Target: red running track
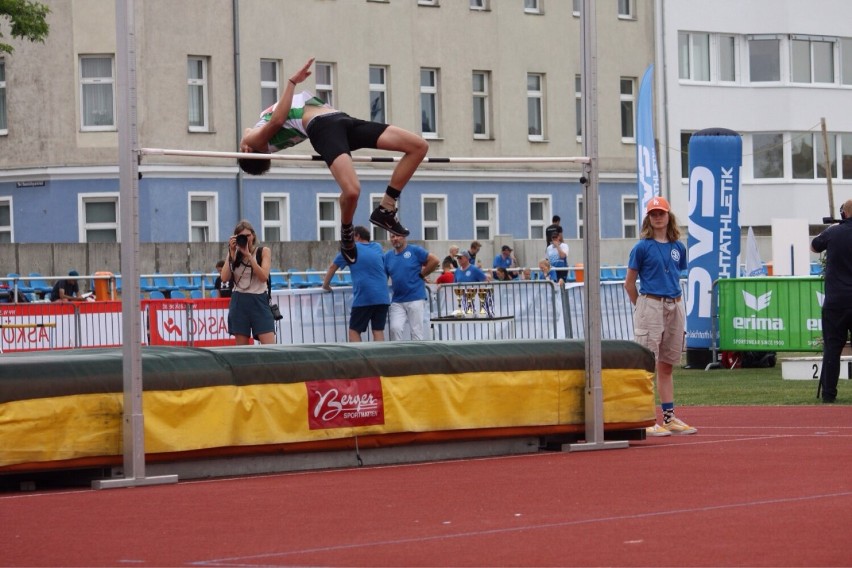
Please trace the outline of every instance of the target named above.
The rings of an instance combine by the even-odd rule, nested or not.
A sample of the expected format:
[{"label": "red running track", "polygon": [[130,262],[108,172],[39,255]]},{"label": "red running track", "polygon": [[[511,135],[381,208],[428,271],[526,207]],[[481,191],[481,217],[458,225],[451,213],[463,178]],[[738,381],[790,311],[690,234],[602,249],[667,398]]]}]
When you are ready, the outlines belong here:
[{"label": "red running track", "polygon": [[701,429],[697,435],[633,441],[629,449],[535,455],[201,481],[137,488],[0,494],[0,565],[9,566],[720,566],[851,566],[852,557],[852,410],[847,406],[806,406],[798,407],[683,407],[681,417]]}]

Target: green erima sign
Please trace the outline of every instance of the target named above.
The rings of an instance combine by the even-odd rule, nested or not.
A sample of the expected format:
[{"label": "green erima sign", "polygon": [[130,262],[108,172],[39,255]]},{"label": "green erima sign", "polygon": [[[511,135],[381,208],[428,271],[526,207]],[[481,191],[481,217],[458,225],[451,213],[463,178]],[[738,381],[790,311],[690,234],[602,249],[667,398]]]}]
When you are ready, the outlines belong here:
[{"label": "green erima sign", "polygon": [[815,277],[766,277],[762,278],[741,278],[721,279],[717,282],[720,343],[720,350],[743,351],[821,351],[821,309],[824,293],[824,281]]}]

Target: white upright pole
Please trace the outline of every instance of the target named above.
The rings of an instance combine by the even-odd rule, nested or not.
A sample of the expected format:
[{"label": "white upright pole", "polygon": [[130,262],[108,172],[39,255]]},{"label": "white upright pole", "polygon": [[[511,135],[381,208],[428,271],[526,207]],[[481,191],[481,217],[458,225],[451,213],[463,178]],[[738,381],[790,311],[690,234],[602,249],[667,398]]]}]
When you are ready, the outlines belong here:
[{"label": "white upright pole", "polygon": [[584,290],[585,336],[585,442],[569,444],[566,449],[573,451],[625,448],[629,444],[625,441],[605,441],[604,432],[601,351],[600,266],[599,201],[598,180],[598,111],[596,27],[596,15],[593,0],[583,0],[581,11],[581,51],[583,55],[582,70],[582,98],[584,106],[583,134],[584,154],[590,159],[584,166],[583,184],[585,189],[584,202],[584,225],[585,229],[584,250],[585,282]]},{"label": "white upright pole", "polygon": [[176,475],[145,477],[144,417],[142,408],[141,315],[139,276],[138,181],[138,167],[136,97],[136,66],[134,8],[134,0],[116,0],[117,77],[118,81],[117,117],[119,148],[120,214],[122,289],[123,420],[123,478],[92,481],[92,486],[96,489],[174,483],[178,480]]}]

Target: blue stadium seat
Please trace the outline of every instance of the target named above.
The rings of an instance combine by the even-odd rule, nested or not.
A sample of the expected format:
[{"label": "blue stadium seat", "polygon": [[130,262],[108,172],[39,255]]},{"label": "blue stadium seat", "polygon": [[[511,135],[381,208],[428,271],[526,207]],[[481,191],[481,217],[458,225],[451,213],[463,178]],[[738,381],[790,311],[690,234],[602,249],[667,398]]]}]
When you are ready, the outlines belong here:
[{"label": "blue stadium seat", "polygon": [[48,284],[41,274],[37,272],[29,272],[28,284],[33,290],[42,297],[44,297],[52,291],[52,286]]},{"label": "blue stadium seat", "polygon": [[280,269],[274,268],[270,271],[271,277],[271,285],[273,289],[285,289],[289,287],[286,277]]}]

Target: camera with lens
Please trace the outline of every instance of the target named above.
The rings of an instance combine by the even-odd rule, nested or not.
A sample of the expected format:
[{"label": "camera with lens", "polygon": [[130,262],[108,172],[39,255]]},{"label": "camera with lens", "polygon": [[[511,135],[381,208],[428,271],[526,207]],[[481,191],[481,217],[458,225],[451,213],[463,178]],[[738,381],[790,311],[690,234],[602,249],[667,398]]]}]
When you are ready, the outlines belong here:
[{"label": "camera with lens", "polygon": [[244,248],[247,247],[248,243],[248,236],[243,234],[238,234],[236,237],[236,246],[240,248]]},{"label": "camera with lens", "polygon": [[282,315],[279,307],[278,304],[270,304],[270,309],[274,319],[276,321],[283,319],[283,315]]}]

